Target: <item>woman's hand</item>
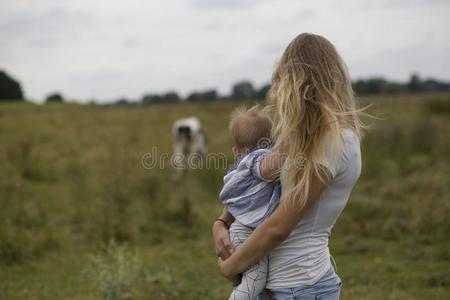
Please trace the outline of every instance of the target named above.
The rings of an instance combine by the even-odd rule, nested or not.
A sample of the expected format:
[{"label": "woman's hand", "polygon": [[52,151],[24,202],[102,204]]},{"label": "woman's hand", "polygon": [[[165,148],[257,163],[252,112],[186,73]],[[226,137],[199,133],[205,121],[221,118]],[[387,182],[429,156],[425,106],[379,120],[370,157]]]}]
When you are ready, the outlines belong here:
[{"label": "woman's hand", "polygon": [[224,223],[220,221],[216,221],[213,225],[212,233],[215,245],[215,251],[217,256],[223,260],[226,260],[234,251],[230,240],[229,231],[225,224]]},{"label": "woman's hand", "polygon": [[226,275],[228,274],[225,270],[225,261],[223,260],[219,257],[218,260],[218,264],[220,271],[225,278],[231,282],[234,287],[240,284],[241,282],[241,276],[237,275],[232,275],[234,276]]}]

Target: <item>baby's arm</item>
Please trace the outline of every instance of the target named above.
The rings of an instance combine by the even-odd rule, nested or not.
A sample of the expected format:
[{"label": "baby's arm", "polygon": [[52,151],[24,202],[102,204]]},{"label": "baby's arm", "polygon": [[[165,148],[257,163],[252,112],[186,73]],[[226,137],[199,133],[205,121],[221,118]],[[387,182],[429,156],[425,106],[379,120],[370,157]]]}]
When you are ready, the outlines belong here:
[{"label": "baby's arm", "polygon": [[266,180],[272,180],[278,177],[280,173],[282,167],[287,158],[288,143],[283,143],[281,146],[273,150],[264,156],[259,165],[259,172],[262,178]]}]

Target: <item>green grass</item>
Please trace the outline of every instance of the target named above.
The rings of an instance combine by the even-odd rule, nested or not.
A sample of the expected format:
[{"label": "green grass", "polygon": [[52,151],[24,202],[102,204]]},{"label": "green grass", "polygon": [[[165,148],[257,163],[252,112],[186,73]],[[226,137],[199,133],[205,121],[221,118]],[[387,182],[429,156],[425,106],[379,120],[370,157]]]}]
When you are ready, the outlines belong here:
[{"label": "green grass", "polygon": [[[144,154],[157,147],[159,153],[172,152],[170,131],[173,121],[181,117],[195,115],[201,119],[207,133],[210,152],[224,152],[231,160],[230,139],[227,129],[228,116],[237,103],[188,104],[135,107],[104,107],[71,105],[42,105],[6,103],[0,105],[0,288],[0,299],[227,299],[231,286],[218,274],[210,232],[211,223],[221,210],[218,197],[225,169],[189,171],[185,184],[174,182],[172,169],[144,169],[141,160]],[[330,243],[343,282],[342,299],[448,299],[450,295],[450,176],[450,127],[448,109],[450,94],[420,94],[414,95],[362,98],[364,104],[374,104],[368,111],[382,119],[375,122],[363,141],[363,172],[346,208],[334,228]],[[189,200],[190,216],[184,214],[186,194]]]}]

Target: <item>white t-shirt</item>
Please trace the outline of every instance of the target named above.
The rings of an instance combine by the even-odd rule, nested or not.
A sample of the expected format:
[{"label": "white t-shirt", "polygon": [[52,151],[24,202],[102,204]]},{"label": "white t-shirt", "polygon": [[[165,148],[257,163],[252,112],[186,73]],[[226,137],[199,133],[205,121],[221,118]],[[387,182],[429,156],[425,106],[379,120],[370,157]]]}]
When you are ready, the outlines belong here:
[{"label": "white t-shirt", "polygon": [[331,170],[332,178],[326,189],[322,192],[320,198],[307,212],[291,233],[288,238],[269,254],[269,274],[266,288],[272,289],[281,288],[292,288],[316,283],[331,267],[328,240],[335,222],[340,215],[346,204],[352,189],[360,174],[361,168],[361,158],[359,138],[351,129],[345,129],[342,134],[344,139],[344,144],[335,168]]}]

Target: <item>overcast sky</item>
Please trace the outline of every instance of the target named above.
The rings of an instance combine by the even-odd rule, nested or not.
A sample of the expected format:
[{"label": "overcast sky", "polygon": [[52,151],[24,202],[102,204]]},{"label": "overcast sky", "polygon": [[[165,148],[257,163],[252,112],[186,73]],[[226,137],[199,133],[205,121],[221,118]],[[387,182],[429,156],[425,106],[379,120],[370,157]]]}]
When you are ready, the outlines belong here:
[{"label": "overcast sky", "polygon": [[115,1],[109,0],[0,0],[0,67],[19,80],[27,98],[39,100],[54,91],[60,91],[70,99],[108,101],[123,97],[137,99],[147,92],[160,93],[175,89],[183,95],[195,90],[215,88],[226,94],[233,83],[241,79],[250,79],[257,86],[269,81],[274,64],[291,39],[301,32],[311,32],[323,35],[335,44],[349,67],[352,77],[384,76],[391,79],[406,80],[413,70],[424,76],[450,80],[450,0],[327,0],[307,1],[291,0],[137,0]]}]

